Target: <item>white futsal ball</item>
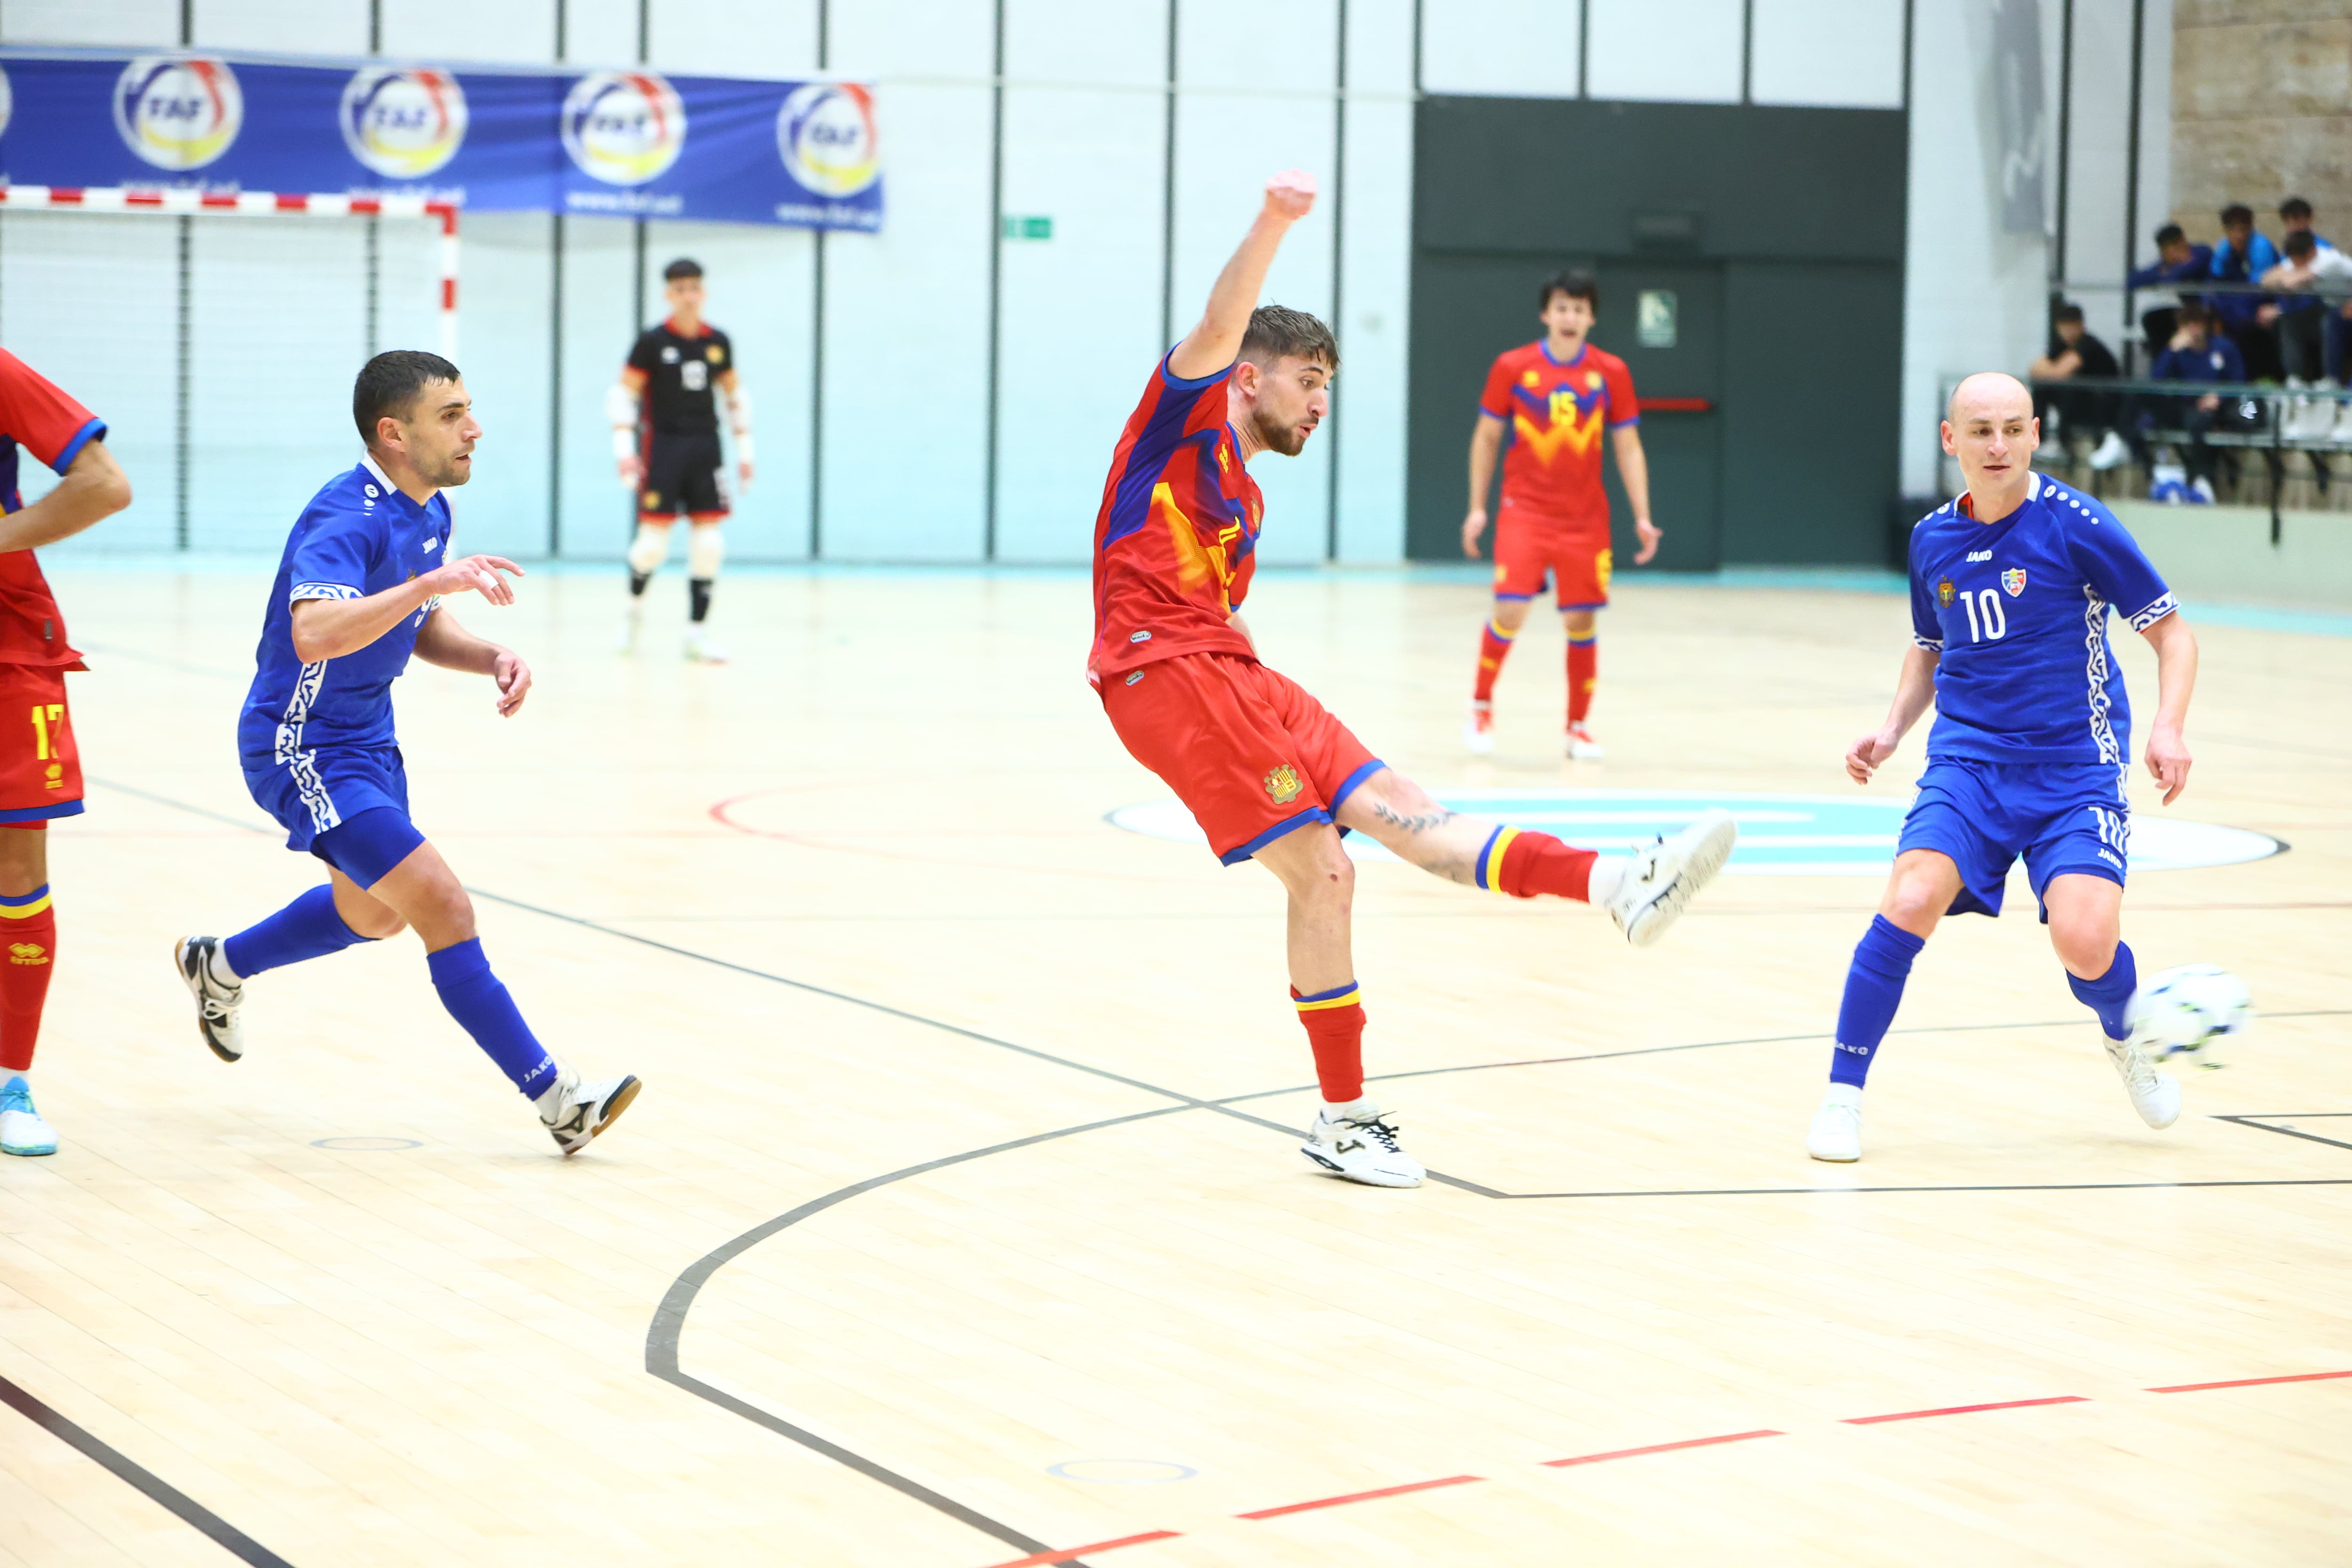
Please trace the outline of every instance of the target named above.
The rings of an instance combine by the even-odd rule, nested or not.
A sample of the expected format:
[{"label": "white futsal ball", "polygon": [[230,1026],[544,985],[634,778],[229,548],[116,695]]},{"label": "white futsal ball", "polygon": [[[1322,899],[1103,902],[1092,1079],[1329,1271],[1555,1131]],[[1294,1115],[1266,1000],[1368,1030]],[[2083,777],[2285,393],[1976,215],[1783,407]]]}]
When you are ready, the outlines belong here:
[{"label": "white futsal ball", "polygon": [[2146,980],[2134,997],[2131,1016],[2136,1036],[2156,1057],[2210,1068],[2222,1065],[2212,1049],[2218,1043],[2242,1034],[2250,1026],[2254,1012],[2248,988],[2234,973],[2211,964],[2189,964],[2166,970]]}]

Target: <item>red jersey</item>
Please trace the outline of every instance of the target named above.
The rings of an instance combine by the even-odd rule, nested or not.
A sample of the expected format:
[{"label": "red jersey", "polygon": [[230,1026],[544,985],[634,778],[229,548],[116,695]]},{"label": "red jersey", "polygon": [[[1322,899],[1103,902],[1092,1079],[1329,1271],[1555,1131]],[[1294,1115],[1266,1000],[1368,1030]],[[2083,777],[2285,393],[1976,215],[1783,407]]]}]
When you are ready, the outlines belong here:
[{"label": "red jersey", "polygon": [[1234,432],[1227,422],[1228,368],[1192,382],[1174,377],[1164,357],[1118,442],[1097,517],[1093,561],[1097,633],[1089,658],[1088,679],[1097,684],[1151,662],[1187,654],[1218,652],[1255,659],[1248,640],[1229,620],[1248,592],[1263,512],[1262,492],[1246,472]]},{"label": "red jersey", "polygon": [[[62,476],[89,440],[104,435],[106,426],[76,401],[5,350],[0,350],[0,512],[14,513],[24,506],[17,481],[20,446]],[[31,549],[0,552],[0,664],[76,668],[82,657],[68,644],[62,617]]]},{"label": "red jersey", "polygon": [[1602,479],[1601,432],[1636,424],[1639,413],[1630,373],[1623,361],[1587,342],[1566,363],[1554,360],[1546,342],[1540,340],[1498,355],[1490,371],[1479,403],[1483,415],[1505,422],[1501,507],[1507,518],[1607,534],[1610,507]]}]

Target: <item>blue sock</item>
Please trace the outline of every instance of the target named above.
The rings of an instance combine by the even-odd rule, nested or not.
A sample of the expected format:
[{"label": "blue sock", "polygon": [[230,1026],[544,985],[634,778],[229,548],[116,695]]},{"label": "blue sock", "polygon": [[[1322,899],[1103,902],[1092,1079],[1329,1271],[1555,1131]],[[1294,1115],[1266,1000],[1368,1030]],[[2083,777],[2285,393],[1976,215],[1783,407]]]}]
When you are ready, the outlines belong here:
[{"label": "blue sock", "polygon": [[533,1036],[503,984],[493,973],[477,938],[429,953],[428,963],[435,986],[445,1007],[527,1098],[535,1100],[557,1079],[558,1066]]},{"label": "blue sock", "polygon": [[322,884],[305,892],[280,910],[226,940],[222,953],[231,970],[240,978],[248,978],[268,970],[330,954],[366,940],[352,931],[335,910],[331,884]]},{"label": "blue sock", "polygon": [[2068,982],[2074,996],[2097,1013],[2102,1028],[2110,1039],[2126,1039],[2131,1032],[2128,1016],[2129,1004],[2137,989],[2136,960],[2129,947],[2119,941],[2110,967],[2095,980],[2084,980],[2068,973]]},{"label": "blue sock", "polygon": [[1897,1010],[1907,975],[1926,941],[1904,931],[1878,914],[1855,949],[1839,1014],[1830,1081],[1860,1088],[1864,1084],[1871,1062]]}]

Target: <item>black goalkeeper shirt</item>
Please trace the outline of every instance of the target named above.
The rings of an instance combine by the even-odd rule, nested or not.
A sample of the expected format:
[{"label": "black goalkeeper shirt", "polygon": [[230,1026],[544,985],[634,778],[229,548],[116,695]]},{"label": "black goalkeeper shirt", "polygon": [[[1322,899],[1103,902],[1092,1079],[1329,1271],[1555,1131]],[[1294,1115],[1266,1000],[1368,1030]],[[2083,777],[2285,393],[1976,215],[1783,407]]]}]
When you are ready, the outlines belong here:
[{"label": "black goalkeeper shirt", "polygon": [[728,335],[704,322],[692,336],[678,333],[667,320],[641,334],[628,358],[627,365],[645,374],[644,419],[655,435],[716,436],[718,429],[714,388],[719,377],[736,367]]}]

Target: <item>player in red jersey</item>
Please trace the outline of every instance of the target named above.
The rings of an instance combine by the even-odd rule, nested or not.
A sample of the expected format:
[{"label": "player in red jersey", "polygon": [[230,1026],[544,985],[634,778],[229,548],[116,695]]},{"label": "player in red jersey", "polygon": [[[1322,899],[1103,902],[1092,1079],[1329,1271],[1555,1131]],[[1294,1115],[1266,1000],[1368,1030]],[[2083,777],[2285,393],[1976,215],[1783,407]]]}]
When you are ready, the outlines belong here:
[{"label": "player in red jersey", "polygon": [[1558,896],[1604,905],[1633,943],[1654,942],[1728,857],[1737,833],[1722,812],[1627,858],[1602,858],[1543,834],[1462,818],[1383,764],[1305,690],[1261,664],[1238,610],[1251,584],[1264,502],[1245,464],[1265,450],[1296,457],[1326,414],[1339,352],[1328,328],[1309,314],[1255,302],[1283,235],[1315,202],[1312,177],[1294,170],[1269,180],[1261,214],[1213,286],[1204,316],[1159,364],[1116,448],[1097,522],[1094,574],[1096,631],[1087,673],[1122,743],[1185,802],[1225,865],[1256,858],[1283,882],[1289,895],[1287,952],[1292,997],[1309,1040],[1324,1101],[1302,1152],[1318,1169],[1371,1185],[1418,1186],[1425,1171],[1400,1147],[1396,1126],[1363,1093],[1361,1006],[1349,948],[1353,870],[1339,833],[1362,831],[1410,863],[1454,881],[1517,897]]},{"label": "player in red jersey", "polygon": [[[34,1108],[28,1079],[53,967],[56,922],[47,884],[46,826],[48,820],[82,812],[83,785],[63,674],[86,668],[67,639],[62,617],[32,551],[81,531],[130,503],[130,484],[104,444],[105,423],[13,355],[0,350],[0,1153],[44,1155],[57,1151],[56,1133]],[[17,485],[20,447],[61,476],[58,485],[28,508]]]},{"label": "player in red jersey", "polygon": [[1640,565],[1654,558],[1662,534],[1650,517],[1646,461],[1638,433],[1638,405],[1624,362],[1587,342],[1597,313],[1598,288],[1591,274],[1573,270],[1547,280],[1538,297],[1545,338],[1497,356],[1487,377],[1469,451],[1470,502],[1463,531],[1465,554],[1475,559],[1487,521],[1486,500],[1499,452],[1503,469],[1493,615],[1484,632],[1465,744],[1478,755],[1493,752],[1492,689],[1534,597],[1551,583],[1567,633],[1569,700],[1565,754],[1595,761],[1603,755],[1586,721],[1597,681],[1596,612],[1606,605],[1612,567],[1608,497],[1602,480],[1601,434],[1606,428],[1634,516]]}]

